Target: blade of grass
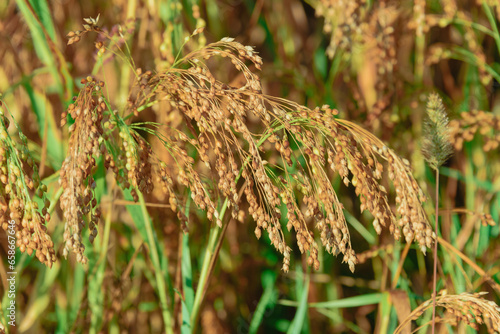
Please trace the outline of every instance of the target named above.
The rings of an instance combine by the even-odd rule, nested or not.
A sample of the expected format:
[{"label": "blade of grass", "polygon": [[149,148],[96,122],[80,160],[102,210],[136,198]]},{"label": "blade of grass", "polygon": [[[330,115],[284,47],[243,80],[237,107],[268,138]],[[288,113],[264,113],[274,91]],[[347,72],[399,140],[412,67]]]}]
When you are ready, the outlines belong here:
[{"label": "blade of grass", "polygon": [[275,304],[278,295],[275,286],[276,276],[273,272],[267,271],[262,274],[262,284],[264,288],[264,291],[258,303],[250,324],[248,334],[256,334],[262,322],[267,308]]},{"label": "blade of grass", "polygon": [[[500,191],[500,189],[491,182],[485,180],[481,180],[474,175],[470,175],[470,181],[473,181],[476,187],[484,190],[491,193],[498,192]],[[445,166],[440,167],[440,174],[450,177],[452,177],[460,181],[466,182],[467,178],[458,170],[452,169]]]},{"label": "blade of grass", "polygon": [[376,241],[376,237],[371,234],[364,226],[363,224],[347,211],[345,210],[344,209],[344,214],[347,221],[368,243],[370,245],[375,245]]},{"label": "blade of grass", "polygon": [[[210,230],[209,240],[207,246],[205,253],[199,280],[197,287],[191,315],[191,323],[193,327],[193,332],[196,332],[197,324],[202,302],[207,288],[210,275],[216,257],[217,251],[218,241],[221,240],[228,223],[226,222],[223,229],[214,223]],[[223,221],[229,200],[227,197],[219,213],[219,218]]]},{"label": "blade of grass", "polygon": [[183,333],[191,331],[191,326],[190,319],[193,308],[194,301],[194,297],[193,280],[192,273],[191,258],[189,246],[189,238],[188,234],[184,234],[182,240],[182,261],[181,265],[182,277],[182,281],[184,300],[182,300],[182,317],[183,321],[181,329]]},{"label": "blade of grass", "polygon": [[[324,302],[309,303],[308,306],[311,308],[326,308],[330,309],[335,308],[348,308],[376,304],[380,303],[382,299],[386,293],[373,293],[369,294],[346,298]],[[297,307],[299,305],[297,302],[288,300],[278,300],[278,304],[286,306],[293,306]]]},{"label": "blade of grass", "polygon": [[105,220],[104,232],[101,244],[98,250],[99,254],[99,257],[96,264],[92,267],[96,268],[93,273],[89,276],[89,288],[88,292],[89,306],[93,315],[91,318],[91,332],[99,332],[104,312],[103,308],[104,306],[104,291],[102,290],[103,286],[104,276],[107,262],[106,260],[106,256],[108,252],[109,241],[111,222],[111,215],[113,211],[113,206],[111,202],[108,213]]},{"label": "blade of grass", "polygon": [[[26,332],[31,328],[36,320],[41,318],[42,314],[46,311],[50,304],[51,297],[50,296],[50,290],[56,279],[60,271],[60,264],[56,261],[51,270],[50,268],[43,266],[36,278],[33,291],[34,291],[32,298],[30,298],[30,302],[26,309],[25,315],[18,324],[18,328],[19,332]],[[16,291],[19,291],[19,280],[17,280],[17,284]],[[18,277],[20,277],[21,270],[17,270]],[[23,266],[23,264],[16,266],[16,269]]]},{"label": "blade of grass", "polygon": [[67,309],[67,305],[65,305],[65,300],[61,300],[59,299],[55,306],[55,310],[57,322],[57,326],[55,330],[56,333],[64,333],[69,332],[68,315]]},{"label": "blade of grass", "polygon": [[389,293],[384,293],[380,301],[379,305],[379,309],[377,322],[378,326],[377,331],[379,333],[389,333],[388,329],[389,325],[390,317],[392,306],[391,298]]},{"label": "blade of grass", "polygon": [[[160,300],[160,305],[164,322],[165,330],[169,334],[173,333],[173,319],[171,314],[168,300],[173,300],[172,298],[173,294],[170,276],[167,269],[167,264],[168,260],[162,252],[154,233],[149,215],[145,203],[144,198],[141,192],[137,190],[138,198],[139,196],[140,207],[128,205],[127,208],[132,217],[135,224],[141,236],[148,246],[150,258],[152,262],[155,275],[155,281],[157,285],[157,290]],[[124,190],[124,196],[126,200],[133,200],[129,190]],[[164,285],[166,280],[169,288],[168,295],[167,294],[167,287]]]},{"label": "blade of grass", "polygon": [[66,101],[70,99],[73,85],[64,57],[55,43],[55,31],[49,7],[46,0],[29,1],[27,0],[16,0],[18,7],[29,27],[33,40],[33,44],[36,52],[39,58],[49,70],[56,83],[56,88],[61,97]]},{"label": "blade of grass", "polygon": [[294,318],[288,329],[287,334],[300,334],[306,322],[307,315],[308,311],[308,302],[309,288],[310,278],[308,274],[306,274],[305,280],[303,284],[300,289],[300,300],[298,303],[296,313]]},{"label": "blade of grass", "polygon": [[496,72],[494,68],[480,60],[476,54],[465,48],[455,46],[451,49],[452,53],[450,58],[459,60],[470,64],[474,66],[478,66],[478,64],[482,64],[485,70],[496,80],[500,83],[500,73]]},{"label": "blade of grass", "polygon": [[188,307],[183,299],[181,299],[182,315],[181,334],[189,334],[193,333],[190,321],[190,312],[188,308]]},{"label": "blade of grass", "polygon": [[490,6],[487,2],[483,2],[482,5],[484,11],[487,17],[492,29],[494,33],[492,36],[494,38],[497,49],[500,54],[500,33],[497,25],[497,21],[494,15]]},{"label": "blade of grass", "polygon": [[[50,104],[46,103],[46,96],[36,90],[28,83],[24,83],[23,86],[28,94],[32,107],[32,109],[36,116],[39,129],[40,138],[43,139],[46,135],[47,139],[47,150],[49,159],[48,161],[54,170],[58,170],[61,166],[64,159],[63,146],[59,130],[58,130],[52,109]],[[45,134],[45,124],[47,121],[47,134]]]},{"label": "blade of grass", "polygon": [[476,263],[445,240],[438,236],[438,242],[442,245],[447,248],[453,253],[461,258],[465,262],[475,270],[478,274],[482,276],[484,280],[490,284],[492,288],[496,291],[499,296],[500,294],[500,284],[496,283],[493,278],[489,275],[480,267]]},{"label": "blade of grass", "polygon": [[[68,324],[74,325],[77,320],[78,315],[81,307],[84,296],[85,291],[84,290],[86,277],[86,273],[82,265],[77,264],[74,269],[71,273],[73,278],[72,284],[67,283],[66,288],[66,295],[69,299],[69,303],[67,312],[68,320]],[[66,268],[71,270],[68,262],[68,268]]]}]

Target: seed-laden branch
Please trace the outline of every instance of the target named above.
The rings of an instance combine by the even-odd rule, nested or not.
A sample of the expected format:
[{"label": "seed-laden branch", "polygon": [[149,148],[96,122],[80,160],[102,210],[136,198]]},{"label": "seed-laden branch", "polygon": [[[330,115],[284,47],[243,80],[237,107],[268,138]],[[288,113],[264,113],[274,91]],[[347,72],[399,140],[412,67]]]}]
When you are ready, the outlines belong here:
[{"label": "seed-laden branch", "polygon": [[[352,123],[338,118],[338,111],[325,106],[311,110],[293,102],[263,94],[259,77],[246,65],[260,69],[262,60],[251,47],[241,45],[229,37],[190,53],[176,62],[176,66],[157,73],[138,71],[124,113],[111,112],[111,104],[102,92],[102,83],[90,77],[84,81],[85,86],[68,110],[75,122],[69,127],[72,133],[67,157],[61,170],[61,182],[65,190],[60,202],[66,219],[65,240],[65,255],[73,248],[79,261],[86,262],[81,237],[86,215],[90,213],[90,240],[95,238],[97,221],[100,214],[93,191],[95,184],[92,175],[99,155],[104,153],[106,166],[112,169],[119,184],[124,188],[137,187],[142,192],[152,192],[153,176],[167,194],[172,210],[176,212],[185,231],[187,218],[181,209],[183,188],[189,188],[196,207],[206,211],[208,220],[221,224],[221,218],[216,205],[220,198],[228,198],[228,209],[233,217],[251,216],[257,224],[255,231],[257,238],[266,230],[276,250],[284,255],[283,270],[288,272],[291,250],[287,244],[281,221],[285,221],[287,229],[295,232],[300,253],[307,253],[309,265],[319,269],[318,246],[313,230],[318,232],[322,246],[332,254],[343,253],[343,259],[353,271],[357,261],[341,203],[330,180],[336,175],[348,186],[353,185],[361,203],[361,211],[369,210],[374,217],[373,225],[378,234],[386,225],[398,240],[402,234],[408,242],[415,240],[423,251],[432,244],[433,236],[422,207],[423,195],[412,175],[408,162],[400,158],[369,132]],[[181,125],[161,131],[158,124],[132,125],[128,115],[136,115],[147,105],[155,105],[157,114],[168,114],[188,121],[185,128]],[[232,87],[216,78],[206,63],[211,58],[226,58],[247,81],[239,87]],[[134,130],[140,128],[157,137],[169,153],[169,161],[162,162],[153,154],[150,144]],[[100,54],[108,52],[120,43],[96,26],[97,20],[87,22],[86,32],[93,31],[111,40],[110,45],[100,44]],[[391,210],[390,199],[382,179],[393,181],[396,192],[396,213]],[[245,184],[245,202],[238,194],[240,187],[236,178],[240,173]],[[204,175],[211,174],[215,176],[212,180]],[[286,205],[286,210],[282,212],[281,205]],[[198,158],[192,156],[193,149]]]},{"label": "seed-laden branch", "polygon": [[[8,110],[7,106],[0,99],[0,225],[10,236],[11,226],[14,226],[16,245],[22,253],[26,252],[30,257],[34,252],[38,260],[51,268],[56,259],[53,242],[47,231],[45,223],[49,221],[51,217],[49,209],[51,203],[46,194],[48,188],[41,182],[37,167],[28,148],[27,139],[13,117],[12,120],[21,141],[16,141],[8,132],[10,122],[4,110]],[[41,200],[42,205],[40,207],[36,198]]]},{"label": "seed-laden branch", "polygon": [[[249,213],[257,224],[254,234],[259,238],[266,230],[274,247],[284,256],[283,269],[287,273],[290,263],[291,249],[287,244],[281,223],[286,213],[286,228],[295,232],[300,253],[307,253],[307,264],[319,269],[318,246],[310,226],[315,226],[323,246],[332,254],[341,254],[353,272],[357,259],[351,245],[349,232],[343,212],[343,207],[330,180],[336,173],[346,186],[353,185],[361,203],[361,211],[369,210],[374,217],[373,226],[379,234],[386,225],[398,240],[402,233],[408,242],[415,240],[423,251],[432,244],[433,236],[422,207],[425,198],[412,176],[408,162],[400,158],[372,134],[352,123],[337,118],[339,112],[326,106],[312,110],[293,102],[263,94],[259,77],[248,68],[247,63],[260,70],[262,60],[251,47],[241,45],[229,37],[191,53],[175,62],[176,66],[157,73],[138,69],[123,119],[113,112],[110,127],[118,126],[121,138],[133,148],[135,142],[146,143],[136,135],[131,141],[129,131],[139,128],[157,137],[168,152],[171,160],[157,163],[158,181],[167,193],[172,210],[176,212],[185,230],[187,218],[182,211],[182,197],[178,190],[187,187],[196,206],[206,211],[208,220],[222,226],[222,212],[230,211],[233,217],[243,217]],[[146,106],[155,106],[159,119],[165,114],[185,120],[186,127],[168,128],[161,133],[162,124],[126,125],[124,120],[144,110]],[[210,58],[227,58],[247,81],[239,87],[232,87],[216,78],[207,64]],[[123,175],[122,168],[130,169],[138,160],[133,150],[127,149],[126,163],[122,162],[112,144],[107,150],[115,153],[106,157],[107,164],[113,167],[117,176]],[[391,210],[388,193],[382,182],[386,163],[388,179],[395,185],[397,212]],[[241,200],[239,181],[240,175],[246,185],[243,191],[247,201]],[[226,198],[224,209],[219,212],[216,205],[220,198]],[[197,311],[203,297],[202,291],[198,291]],[[194,151],[199,160],[193,159],[187,151]],[[203,290],[208,278],[202,278],[200,283]],[[128,186],[127,180],[119,180],[120,185]],[[216,176],[211,180],[203,175],[210,174]],[[214,185],[218,192],[209,191]],[[286,211],[282,212],[281,205],[286,205]],[[196,313],[191,319],[196,322]]]},{"label": "seed-laden branch", "polygon": [[[241,221],[249,214],[256,223],[254,232],[258,239],[266,231],[272,244],[284,257],[282,270],[289,272],[292,248],[288,245],[284,227],[295,235],[300,252],[306,255],[309,266],[319,269],[319,246],[334,255],[340,254],[353,272],[358,261],[351,243],[350,234],[341,203],[331,180],[338,176],[347,187],[352,184],[359,199],[361,212],[367,210],[373,215],[373,226],[379,235],[386,226],[397,240],[402,236],[409,242],[415,241],[423,252],[432,245],[434,236],[422,207],[425,197],[413,177],[408,161],[401,158],[372,134],[355,124],[338,118],[339,112],[326,106],[310,109],[291,101],[263,94],[260,79],[251,68],[260,69],[263,61],[252,47],[245,46],[228,37],[176,59],[175,66],[155,73],[134,68],[134,61],[124,53],[120,54],[123,36],[110,34],[97,26],[97,20],[87,19],[83,32],[69,33],[70,44],[77,43],[83,35],[93,31],[110,43],[98,42],[99,58],[111,53],[126,58],[129,65],[135,69],[135,77],[125,108],[120,111],[113,110],[111,97],[103,92],[104,83],[92,77],[82,80],[83,87],[62,117],[62,126],[71,119],[68,153],[60,172],[60,183],[63,189],[60,205],[65,219],[63,256],[73,251],[78,262],[87,263],[81,236],[88,221],[90,242],[95,240],[100,213],[95,192],[96,184],[94,175],[98,160],[102,155],[106,169],[112,170],[118,185],[124,189],[130,188],[136,202],[144,194],[152,192],[155,184],[163,190],[172,210],[176,213],[183,230],[188,231],[183,194],[189,193],[197,208],[205,211],[207,220],[220,229],[225,212]],[[240,87],[232,87],[217,78],[209,64],[211,59],[224,65],[224,60],[246,79]],[[159,120],[165,120],[164,114],[181,121],[156,123],[133,123],[134,116],[151,107]],[[55,259],[53,247],[42,249],[40,260],[50,265]],[[392,210],[391,198],[386,187],[390,181],[394,184],[396,211]],[[204,290],[215,256],[209,257],[210,263],[200,286]],[[172,320],[163,298],[162,303],[167,328]],[[152,148],[152,135],[158,139],[166,154],[160,155],[160,147]],[[204,296],[199,290],[196,302],[198,313]],[[5,202],[10,207],[15,200],[4,196]],[[217,204],[223,199],[225,203],[219,212]],[[217,245],[217,232],[211,245]]]},{"label": "seed-laden branch", "polygon": [[462,324],[466,324],[475,330],[479,330],[479,325],[483,324],[487,326],[488,333],[498,333],[500,330],[500,307],[491,301],[484,299],[485,292],[473,293],[464,293],[457,295],[450,295],[444,294],[436,298],[428,300],[415,309],[405,320],[401,322],[394,332],[394,334],[401,333],[406,325],[419,318],[427,309],[438,307],[442,307],[447,311],[443,317],[432,321],[433,325],[437,321],[455,326]]},{"label": "seed-laden branch", "polygon": [[[64,255],[73,250],[77,255],[77,260],[86,263],[81,238],[86,215],[90,214],[90,240],[95,238],[97,221],[100,215],[94,193],[95,183],[93,176],[97,158],[104,153],[106,167],[112,169],[119,185],[124,188],[132,187],[146,193],[153,190],[153,175],[166,193],[172,210],[176,212],[185,231],[187,218],[182,211],[182,189],[189,188],[192,199],[198,208],[206,211],[207,219],[222,226],[222,212],[218,212],[216,203],[222,198],[228,198],[226,209],[235,219],[250,215],[256,223],[255,234],[258,238],[266,231],[274,247],[284,256],[283,271],[288,272],[291,253],[282,226],[284,220],[288,231],[294,231],[300,252],[308,255],[307,264],[319,269],[319,246],[315,238],[314,229],[318,233],[321,245],[331,254],[343,253],[343,260],[354,271],[357,258],[351,244],[349,230],[343,213],[344,209],[331,182],[332,177],[340,177],[346,186],[352,185],[360,199],[362,211],[367,210],[374,216],[373,225],[378,234],[385,225],[398,240],[402,234],[408,242],[415,240],[423,251],[433,243],[433,235],[422,207],[423,195],[412,175],[409,164],[369,132],[352,123],[338,118],[338,111],[326,106],[310,109],[293,102],[263,94],[259,77],[247,66],[260,69],[262,60],[251,47],[242,45],[229,37],[190,53],[176,62],[176,66],[157,73],[137,71],[127,106],[122,113],[112,111],[110,100],[102,92],[103,83],[90,77],[82,81],[84,87],[66,112],[76,121],[70,127],[71,135],[67,157],[61,170],[61,184],[64,189],[60,204],[66,218]],[[218,79],[207,64],[211,58],[226,58],[247,81],[239,87],[232,87]],[[156,123],[130,124],[129,115],[136,115],[147,105],[155,105],[158,115],[167,115],[188,121],[169,128]],[[168,154],[168,161],[159,161],[158,152],[153,153],[149,141],[137,133],[139,129],[157,137]],[[392,181],[396,194],[396,212],[392,211],[384,180]],[[97,22],[92,21],[85,29],[107,36],[101,29],[92,28]],[[101,54],[108,51],[107,46],[99,45]],[[243,182],[245,199],[239,194]]]}]

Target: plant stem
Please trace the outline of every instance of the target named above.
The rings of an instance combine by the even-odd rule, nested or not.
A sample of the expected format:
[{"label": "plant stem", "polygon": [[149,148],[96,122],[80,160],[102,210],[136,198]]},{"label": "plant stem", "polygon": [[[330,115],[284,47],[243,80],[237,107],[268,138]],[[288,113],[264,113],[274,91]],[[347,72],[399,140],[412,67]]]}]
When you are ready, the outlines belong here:
[{"label": "plant stem", "polygon": [[[215,223],[211,228],[208,245],[205,253],[200,276],[200,279],[198,283],[194,302],[190,320],[192,328],[192,333],[195,333],[202,302],[205,294],[212,267],[213,259],[215,257],[218,244],[218,240],[222,237],[224,229],[218,227]],[[220,215],[222,222],[229,202],[229,198],[226,198],[219,215]]]},{"label": "plant stem", "polygon": [[105,259],[108,251],[109,243],[110,232],[111,222],[111,214],[113,210],[113,203],[110,203],[108,215],[106,216],[104,229],[104,233],[102,237],[102,241],[99,260],[100,261],[100,265],[104,265],[102,264],[105,263]]},{"label": "plant stem", "polygon": [[138,197],[140,202],[147,234],[149,247],[149,251],[154,268],[156,281],[158,289],[158,293],[160,298],[160,304],[165,325],[165,331],[169,334],[173,334],[173,326],[172,317],[168,309],[168,305],[166,295],[166,290],[165,283],[163,279],[163,274],[160,263],[157,249],[150,218],[146,208],[144,198],[141,192],[137,190]]},{"label": "plant stem", "polygon": [[[209,240],[204,257],[199,281],[197,287],[192,311],[190,321],[192,328],[192,333],[196,333],[197,325],[202,302],[208,285],[210,274],[215,262],[215,257],[217,256],[219,247],[221,243],[221,240],[227,227],[226,223],[221,229],[214,223],[210,231]],[[270,135],[283,127],[284,126],[278,126],[277,128],[263,136],[259,141],[256,146],[259,147],[265,142]],[[219,214],[221,221],[224,221],[225,212],[229,203],[229,198],[226,198]],[[251,161],[251,155],[244,162],[239,174],[234,181],[238,182],[246,165]]]},{"label": "plant stem", "polygon": [[436,289],[437,281],[437,247],[438,241],[437,243],[438,233],[438,213],[439,191],[439,170],[440,169],[436,168],[436,184],[435,191],[436,189],[435,205],[435,231],[434,250],[433,263],[434,261],[433,270],[433,305],[432,328],[432,334],[436,333],[435,332],[435,326],[436,304],[436,297],[437,293]]},{"label": "plant stem", "polygon": [[[98,251],[100,255],[96,265],[89,276],[89,286],[91,284],[95,286],[102,286],[104,278],[104,274],[107,262],[106,257],[108,252],[110,231],[111,221],[113,209],[113,203],[111,202],[109,206],[109,210],[105,219],[104,233],[102,236],[102,242]],[[91,318],[91,324],[90,333],[97,333],[99,328],[102,324],[102,319],[104,314],[103,309],[103,303],[104,297],[100,294],[89,294],[89,307],[95,316]],[[74,322],[72,329],[72,331],[75,324]]]}]

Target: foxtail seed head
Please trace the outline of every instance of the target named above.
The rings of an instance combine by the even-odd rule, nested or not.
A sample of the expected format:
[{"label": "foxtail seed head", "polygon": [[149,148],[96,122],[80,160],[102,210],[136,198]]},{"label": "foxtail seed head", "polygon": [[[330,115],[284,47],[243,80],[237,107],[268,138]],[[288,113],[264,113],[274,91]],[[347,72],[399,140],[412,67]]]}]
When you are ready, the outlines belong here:
[{"label": "foxtail seed head", "polygon": [[452,153],[452,148],[450,140],[450,130],[448,124],[448,119],[441,99],[438,94],[432,93],[429,97],[426,110],[427,111],[428,119],[425,124],[422,151],[426,160],[433,169],[437,169],[449,158]]}]

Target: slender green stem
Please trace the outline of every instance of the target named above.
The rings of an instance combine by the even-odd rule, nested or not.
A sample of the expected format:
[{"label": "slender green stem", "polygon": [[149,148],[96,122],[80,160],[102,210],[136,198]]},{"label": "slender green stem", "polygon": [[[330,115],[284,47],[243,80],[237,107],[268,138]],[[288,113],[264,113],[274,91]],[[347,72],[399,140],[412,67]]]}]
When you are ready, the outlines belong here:
[{"label": "slender green stem", "polygon": [[145,204],[144,198],[141,192],[137,188],[137,192],[139,199],[144,220],[147,236],[148,237],[149,251],[154,268],[156,281],[158,289],[158,293],[160,298],[160,304],[165,325],[165,331],[169,334],[173,334],[173,325],[172,316],[168,308],[166,288],[164,280],[157,249],[150,218]]},{"label": "slender green stem", "polygon": [[[103,236],[99,251],[100,255],[99,256],[98,264],[89,278],[89,282],[94,281],[92,285],[101,287],[104,279],[104,274],[106,266],[106,256],[108,251],[110,231],[113,204],[111,201],[109,210],[106,216]],[[103,297],[98,294],[91,298],[91,294],[89,292],[89,302],[91,311],[96,315],[91,318],[91,322],[90,333],[98,333],[98,327],[102,325],[103,311]],[[76,325],[74,321],[72,329]]]},{"label": "slender green stem", "polygon": [[[197,287],[196,293],[190,320],[192,328],[192,333],[196,332],[197,325],[203,299],[204,298],[210,275],[214,263],[214,259],[217,255],[220,242],[224,234],[225,228],[219,228],[215,223],[211,228],[207,248],[204,257],[199,281]],[[264,143],[271,134],[283,127],[284,126],[278,126],[273,131],[266,134],[261,138],[257,144],[257,148]],[[229,203],[229,198],[226,198],[219,214],[221,221],[224,221],[225,212]],[[248,156],[240,170],[240,172],[235,181],[237,182],[241,176],[244,169],[251,159],[251,156]]]},{"label": "slender green stem", "polygon": [[435,326],[436,304],[436,297],[437,293],[436,289],[437,283],[437,247],[438,241],[437,243],[438,233],[438,213],[439,191],[439,169],[436,169],[436,184],[435,191],[436,189],[435,206],[435,233],[434,250],[433,263],[434,261],[433,268],[433,294],[432,292],[433,300],[433,304],[432,327],[432,334],[436,333],[435,332]]},{"label": "slender green stem", "polygon": [[[216,254],[217,247],[219,238],[221,238],[223,229],[218,227],[216,224],[213,224],[210,233],[208,245],[205,253],[203,262],[199,281],[197,287],[195,298],[191,315],[191,324],[193,329],[193,333],[195,333],[202,302],[206,291],[206,287],[207,287],[213,261],[213,258]],[[226,198],[219,215],[220,215],[222,222],[224,217],[227,206],[229,202],[229,198]]]}]

